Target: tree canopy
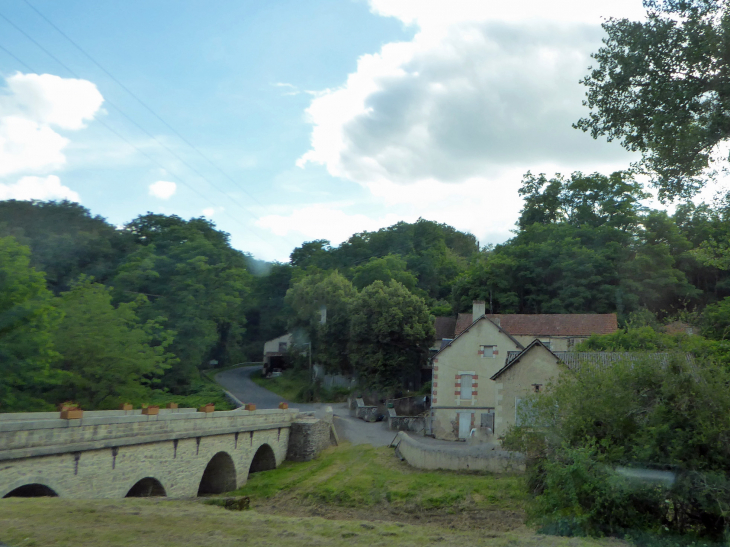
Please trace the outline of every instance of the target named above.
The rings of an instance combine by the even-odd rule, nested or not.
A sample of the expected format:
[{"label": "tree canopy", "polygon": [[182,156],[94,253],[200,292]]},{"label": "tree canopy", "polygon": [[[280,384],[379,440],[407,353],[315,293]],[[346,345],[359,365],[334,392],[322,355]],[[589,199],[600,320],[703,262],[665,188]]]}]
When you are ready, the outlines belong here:
[{"label": "tree canopy", "polygon": [[602,25],[607,34],[602,48],[592,55],[598,64],[582,82],[588,89],[585,103],[591,110],[589,116],[578,121],[576,127],[588,132],[595,138],[605,135],[609,140],[618,139],[625,148],[642,154],[641,169],[651,174],[660,198],[691,197],[703,186],[717,159],[724,168],[728,158],[716,156],[720,145],[730,137],[730,82],[727,77],[730,66],[727,52],[730,45],[730,15],[726,1],[720,0],[644,0],[648,18],[643,22],[611,18]]}]

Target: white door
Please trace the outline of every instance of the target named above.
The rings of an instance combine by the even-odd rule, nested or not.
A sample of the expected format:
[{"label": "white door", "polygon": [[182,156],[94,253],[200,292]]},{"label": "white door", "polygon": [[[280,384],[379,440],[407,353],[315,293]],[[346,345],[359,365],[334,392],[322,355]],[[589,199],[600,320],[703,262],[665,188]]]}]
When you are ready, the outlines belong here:
[{"label": "white door", "polygon": [[459,438],[464,439],[468,438],[471,430],[472,429],[471,425],[472,413],[461,412],[458,414],[459,420]]}]

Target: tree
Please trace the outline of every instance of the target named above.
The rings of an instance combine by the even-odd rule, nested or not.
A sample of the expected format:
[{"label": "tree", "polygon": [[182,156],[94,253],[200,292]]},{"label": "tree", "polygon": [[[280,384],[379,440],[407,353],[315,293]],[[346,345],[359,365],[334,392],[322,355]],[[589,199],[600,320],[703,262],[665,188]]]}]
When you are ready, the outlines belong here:
[{"label": "tree", "polygon": [[178,217],[149,214],[137,218],[125,227],[136,238],[137,250],[129,254],[120,267],[114,280],[115,300],[119,302],[133,302],[140,293],[149,297],[150,305],[140,309],[143,319],[165,318],[167,327],[178,333],[170,349],[181,361],[165,373],[164,386],[182,393],[197,376],[199,367],[206,366],[210,360],[234,362],[240,355],[240,346],[245,323],[245,302],[251,282],[251,276],[247,269],[247,256],[230,247],[228,234],[215,229],[214,224],[202,218],[186,221]]},{"label": "tree", "polygon": [[77,203],[68,201],[52,202],[0,200],[0,236],[7,235],[14,236],[22,244],[31,248],[31,265],[45,274],[48,287],[56,294],[68,289],[71,283],[82,274],[92,276],[100,282],[108,282],[126,253],[130,251],[133,243],[126,233],[119,231],[100,216],[93,216],[90,211]]},{"label": "tree", "polygon": [[[531,519],[546,530],[559,531],[565,535],[616,535],[650,533],[658,535],[692,533],[720,541],[726,530],[730,497],[730,485],[726,473],[730,460],[727,446],[730,441],[730,393],[727,388],[730,377],[723,365],[701,360],[691,364],[681,354],[666,358],[663,363],[648,359],[616,364],[610,367],[585,365],[577,371],[566,372],[542,394],[531,396],[522,409],[528,409],[523,424],[507,434],[504,445],[526,452],[530,461],[528,483],[535,496],[527,509]],[[671,471],[672,481],[645,480],[652,476],[650,470]],[[620,472],[632,467],[633,478]]]},{"label": "tree", "polygon": [[353,300],[357,293],[351,282],[335,270],[334,272],[309,275],[298,281],[287,291],[286,301],[294,312],[289,321],[289,329],[298,335],[295,344],[305,342],[304,337],[311,345],[312,357],[315,362],[322,365],[330,372],[348,374],[352,372],[348,355],[348,337],[352,305]]},{"label": "tree", "polygon": [[380,281],[376,281],[361,291],[352,304],[349,349],[353,367],[360,378],[377,386],[386,388],[400,386],[407,383],[419,374],[420,367],[425,361],[434,336],[433,320],[423,299],[411,293],[401,284],[393,280],[387,285]]},{"label": "tree", "polygon": [[52,295],[47,289],[44,275],[30,266],[30,248],[21,245],[12,237],[0,238],[0,412],[37,409],[45,407],[38,397],[38,388],[52,380],[50,365],[57,355],[53,347],[53,332],[61,315],[53,308]]},{"label": "tree", "polygon": [[62,355],[55,365],[69,374],[58,392],[59,399],[72,399],[88,409],[113,408],[125,400],[138,400],[148,394],[153,381],[177,360],[167,350],[173,340],[173,332],[163,329],[160,321],[150,320],[142,322],[136,312],[147,303],[144,296],[130,303],[123,303],[116,307],[112,305],[111,289],[83,277],[71,290],[63,293],[57,299],[57,307],[65,314],[54,337],[56,349]]},{"label": "tree", "polygon": [[524,197],[525,203],[518,224],[523,229],[534,223],[544,224],[566,222],[575,226],[589,226],[598,227],[604,225],[624,230],[630,230],[637,225],[643,208],[640,201],[649,197],[627,172],[615,172],[608,176],[597,173],[586,175],[580,172],[573,172],[569,179],[557,173],[554,178],[549,179],[543,174],[536,176],[528,172],[523,178],[519,194]]},{"label": "tree", "polygon": [[709,305],[703,310],[703,326],[702,330],[703,334],[709,338],[716,340],[730,340],[730,297],[726,297],[721,301],[717,303]]},{"label": "tree", "polygon": [[386,284],[394,279],[402,284],[412,292],[416,291],[417,277],[407,270],[408,265],[400,256],[390,254],[382,258],[372,258],[366,263],[352,269],[352,280],[355,287],[360,290],[378,280]]},{"label": "tree", "polygon": [[704,179],[713,163],[713,154],[730,135],[730,81],[728,77],[730,62],[727,53],[730,43],[730,17],[726,2],[719,0],[643,0],[647,11],[647,21],[639,22],[623,19],[610,19],[602,25],[608,35],[604,40],[604,45],[592,56],[599,64],[582,82],[588,89],[585,104],[592,110],[588,117],[578,121],[574,126],[590,133],[593,137],[606,136],[609,140],[618,139],[627,150],[642,152],[641,168],[653,175],[653,182],[659,190],[659,198],[690,197],[706,183]]}]

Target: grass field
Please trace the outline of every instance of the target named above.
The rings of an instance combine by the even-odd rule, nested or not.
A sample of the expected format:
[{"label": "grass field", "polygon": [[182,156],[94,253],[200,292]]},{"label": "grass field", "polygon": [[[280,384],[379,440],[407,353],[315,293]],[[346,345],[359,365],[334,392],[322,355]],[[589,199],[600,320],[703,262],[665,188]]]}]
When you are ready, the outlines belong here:
[{"label": "grass field", "polygon": [[465,547],[483,545],[498,547],[583,547],[619,545],[612,541],[538,536],[527,530],[504,533],[496,533],[477,528],[465,531],[436,526],[427,526],[388,522],[291,517],[254,511],[234,512],[193,501],[176,501],[149,499],[99,500],[65,500],[54,498],[0,499],[0,541],[11,547],[230,547],[243,545],[289,547],[320,546],[328,547],[353,546],[419,546],[432,545]]},{"label": "grass field", "polygon": [[393,449],[366,445],[353,446],[346,443],[340,447],[327,450],[315,460],[303,463],[284,462],[278,469],[250,476],[247,484],[235,493],[250,496],[253,502],[271,501],[278,497],[305,503],[309,502],[334,507],[371,509],[380,506],[388,511],[403,510],[417,512],[436,510],[444,510],[452,513],[472,509],[521,511],[525,500],[524,480],[521,476],[441,471],[437,472],[416,470],[394,456]]}]

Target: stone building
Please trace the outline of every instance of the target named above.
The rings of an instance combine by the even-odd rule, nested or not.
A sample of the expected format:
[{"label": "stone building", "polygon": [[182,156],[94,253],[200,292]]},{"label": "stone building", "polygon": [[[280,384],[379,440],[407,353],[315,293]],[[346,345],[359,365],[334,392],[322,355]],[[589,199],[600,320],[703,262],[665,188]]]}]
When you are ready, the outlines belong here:
[{"label": "stone building", "polygon": [[515,406],[524,395],[535,389],[533,384],[543,385],[561,371],[561,354],[592,334],[608,334],[617,331],[616,314],[555,314],[525,315],[513,314],[491,315],[485,313],[485,302],[475,301],[472,314],[459,314],[456,322],[454,339],[445,343],[432,359],[433,369],[431,419],[431,432],[437,438],[452,440],[467,438],[474,428],[500,435],[516,420]]}]

